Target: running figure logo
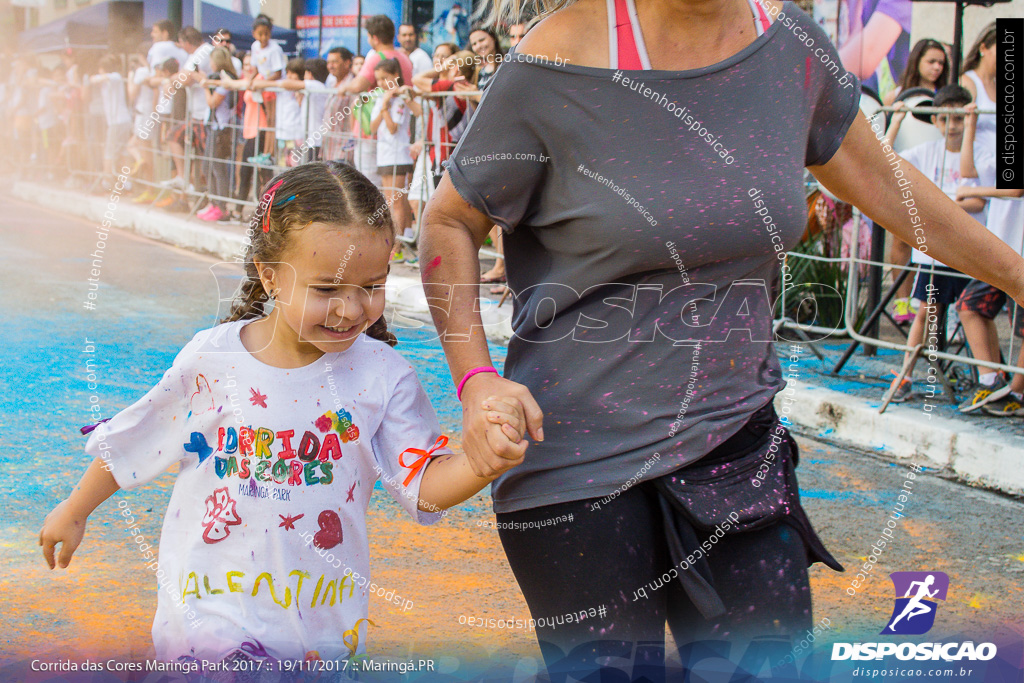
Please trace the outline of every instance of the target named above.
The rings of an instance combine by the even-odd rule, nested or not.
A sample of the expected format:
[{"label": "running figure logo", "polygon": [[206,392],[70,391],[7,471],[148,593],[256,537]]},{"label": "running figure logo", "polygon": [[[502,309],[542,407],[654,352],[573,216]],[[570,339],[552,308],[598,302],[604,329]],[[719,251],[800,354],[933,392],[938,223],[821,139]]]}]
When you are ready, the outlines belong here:
[{"label": "running figure logo", "polygon": [[897,596],[893,612],[887,625],[881,633],[886,634],[919,635],[926,633],[933,627],[938,604],[934,601],[946,599],[950,579],[945,573],[933,571],[931,572],[895,572],[890,574]]}]

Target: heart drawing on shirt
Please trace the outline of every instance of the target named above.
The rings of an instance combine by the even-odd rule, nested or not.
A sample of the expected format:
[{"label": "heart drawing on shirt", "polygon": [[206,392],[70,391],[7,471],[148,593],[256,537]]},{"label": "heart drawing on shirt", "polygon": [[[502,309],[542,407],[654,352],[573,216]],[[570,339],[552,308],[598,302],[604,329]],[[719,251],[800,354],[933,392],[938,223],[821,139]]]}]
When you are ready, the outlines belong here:
[{"label": "heart drawing on shirt", "polygon": [[318,522],[320,529],[314,536],[313,541],[314,546],[321,549],[330,549],[342,543],[343,538],[340,518],[337,513],[331,510],[323,510],[318,517]]},{"label": "heart drawing on shirt", "polygon": [[195,383],[198,390],[190,395],[190,410],[189,417],[214,410],[215,409],[213,393],[209,383],[203,374],[197,374]]}]

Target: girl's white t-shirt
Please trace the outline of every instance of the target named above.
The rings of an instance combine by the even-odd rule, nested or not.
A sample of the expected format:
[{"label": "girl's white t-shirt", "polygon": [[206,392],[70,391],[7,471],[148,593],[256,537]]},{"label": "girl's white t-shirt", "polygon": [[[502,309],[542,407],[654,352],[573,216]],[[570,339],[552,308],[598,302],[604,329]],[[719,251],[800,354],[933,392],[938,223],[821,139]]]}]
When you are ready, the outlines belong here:
[{"label": "girl's white t-shirt", "polygon": [[[326,354],[308,366],[290,370],[259,363],[241,344],[239,331],[248,321],[238,321],[199,332],[180,353],[158,384],[137,402],[94,430],[85,451],[109,464],[120,488],[141,487],[177,464],[178,474],[164,519],[159,548],[158,601],[152,632],[158,660],[170,662],[184,656],[215,661],[238,650],[263,652],[277,659],[302,659],[313,650],[324,660],[348,657],[358,631],[357,655],[365,652],[369,593],[374,589],[378,601],[404,602],[389,588],[370,584],[369,549],[365,516],[379,470],[385,488],[419,524],[435,523],[442,515],[416,510],[422,469],[404,486],[411,470],[398,464],[406,448],[429,450],[441,435],[436,415],[410,364],[390,346],[363,335],[345,352]],[[406,454],[406,466],[418,458]]]},{"label": "girl's white t-shirt", "polygon": [[285,78],[285,69],[287,61],[284,52],[280,45],[272,39],[268,43],[267,47],[263,48],[259,41],[254,41],[252,45],[250,54],[251,62],[255,67],[260,75],[266,77],[270,74],[279,71],[281,78]]},{"label": "girl's white t-shirt", "polygon": [[289,91],[276,93],[276,138],[281,141],[298,141],[304,139],[305,135],[301,109],[297,93]]},{"label": "girl's white t-shirt", "polygon": [[[411,112],[401,97],[391,97],[389,108],[391,118],[397,125],[397,130],[393,135],[388,128],[386,122],[382,122],[377,130],[377,166],[410,165],[414,163],[409,151],[410,144],[409,133],[409,123]],[[383,109],[383,97],[378,97],[374,104],[371,114],[371,120],[376,119]]]}]

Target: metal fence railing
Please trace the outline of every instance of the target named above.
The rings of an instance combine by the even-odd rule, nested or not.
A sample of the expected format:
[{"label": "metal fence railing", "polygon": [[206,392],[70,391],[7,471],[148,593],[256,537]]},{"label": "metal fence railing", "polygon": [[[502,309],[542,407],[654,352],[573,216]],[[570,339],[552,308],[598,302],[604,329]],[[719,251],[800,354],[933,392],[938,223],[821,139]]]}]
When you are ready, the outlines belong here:
[{"label": "metal fence railing", "polygon": [[[191,216],[202,203],[213,201],[233,206],[237,219],[256,209],[259,186],[292,163],[318,158],[347,160],[381,186],[376,166],[376,141],[362,130],[356,96],[338,96],[333,91],[301,90],[302,97],[325,97],[323,122],[310,120],[319,107],[306,106],[305,139],[278,145],[274,138],[276,129],[257,117],[255,126],[244,120],[245,104],[236,108],[241,114],[218,124],[193,119],[193,97],[205,95],[196,87],[184,88],[187,105],[184,119],[164,114],[144,141],[135,136],[127,152],[147,163],[133,165],[131,182],[149,190],[148,203],[155,206],[177,196]],[[820,320],[792,315],[794,286],[782,287],[774,323],[775,331],[789,330],[810,342],[839,337],[850,339],[851,346],[833,372],[837,374],[858,344],[923,356],[923,347],[882,339],[879,328],[869,335],[861,319],[885,319],[884,308],[901,278],[932,271],[932,266],[887,263],[878,249],[867,258],[860,251],[863,217],[853,208],[851,230],[832,236],[831,250],[804,245],[786,255],[786,264],[792,269],[798,262],[824,264],[842,270],[841,319],[822,325]],[[114,145],[95,98],[62,112],[56,130],[29,129],[14,132],[14,161],[26,175],[65,181],[89,189],[98,189],[101,179],[114,171],[103,166]],[[444,98],[479,95],[479,91],[427,93],[420,95],[424,115],[415,119],[415,140],[421,147],[408,187],[380,189],[416,204],[410,234],[399,234],[400,241],[415,246],[420,234],[424,206],[456,142],[439,143],[428,128],[429,110],[438,118]],[[948,377],[954,364],[973,370],[980,367],[1017,373],[1024,369],[1006,362],[992,363],[969,357],[969,349],[962,345],[957,353],[945,348],[928,351],[925,361],[936,367],[951,398],[955,392]],[[893,275],[889,297],[864,289],[873,277],[879,282],[885,269]],[[920,114],[964,114],[964,109],[908,107],[903,110]],[[892,107],[880,107],[871,113],[877,121],[897,110]],[[1006,359],[1015,360],[1017,343],[1011,333]],[[289,96],[294,92],[269,87],[261,92]],[[330,112],[347,111],[345,115],[326,125]],[[480,254],[492,258],[500,256],[496,250],[484,248]],[[180,187],[168,182],[178,174],[184,179]],[[808,191],[815,189],[815,182],[809,178]]]}]

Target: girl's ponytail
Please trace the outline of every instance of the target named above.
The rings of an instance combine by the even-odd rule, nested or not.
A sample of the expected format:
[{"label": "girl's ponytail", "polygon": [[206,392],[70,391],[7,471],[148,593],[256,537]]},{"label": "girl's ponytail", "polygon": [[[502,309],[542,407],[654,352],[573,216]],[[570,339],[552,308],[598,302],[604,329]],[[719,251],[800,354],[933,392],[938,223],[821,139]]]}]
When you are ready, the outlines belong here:
[{"label": "girl's ponytail", "polygon": [[394,348],[398,343],[398,339],[388,328],[385,317],[382,315],[378,320],[365,330],[364,334],[376,340],[381,341]]}]

